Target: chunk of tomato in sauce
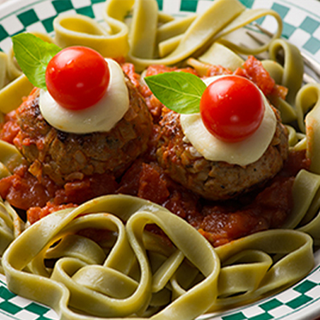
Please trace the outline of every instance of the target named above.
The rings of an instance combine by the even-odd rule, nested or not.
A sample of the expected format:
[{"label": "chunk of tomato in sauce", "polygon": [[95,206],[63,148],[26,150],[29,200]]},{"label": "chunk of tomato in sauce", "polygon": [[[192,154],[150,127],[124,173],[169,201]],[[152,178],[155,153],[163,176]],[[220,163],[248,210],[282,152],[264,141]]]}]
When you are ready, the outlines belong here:
[{"label": "chunk of tomato in sauce", "polygon": [[288,91],[285,87],[276,84],[274,80],[263,66],[261,62],[253,56],[249,56],[247,60],[244,63],[242,67],[235,70],[234,74],[246,77],[255,83],[262,91],[266,96],[277,96],[285,100],[286,95]]},{"label": "chunk of tomato in sauce", "polygon": [[15,137],[16,137],[20,130],[20,128],[16,122],[16,114],[15,110],[5,115],[5,120],[3,124],[0,124],[0,140],[2,140],[12,144]]},{"label": "chunk of tomato in sauce", "polygon": [[9,203],[15,207],[21,209],[26,210],[33,206],[44,206],[48,201],[54,197],[55,193],[58,188],[53,182],[45,177],[44,176],[41,183],[32,175],[28,171],[27,166],[21,166],[16,170],[14,174],[8,177],[4,178],[0,180],[0,196],[4,199],[8,200]]},{"label": "chunk of tomato in sauce", "polygon": [[56,211],[61,210],[68,208],[73,208],[77,206],[77,205],[71,203],[67,204],[60,205],[56,205],[50,202],[49,202],[43,207],[31,207],[31,208],[27,210],[27,220],[32,224],[50,214]]}]

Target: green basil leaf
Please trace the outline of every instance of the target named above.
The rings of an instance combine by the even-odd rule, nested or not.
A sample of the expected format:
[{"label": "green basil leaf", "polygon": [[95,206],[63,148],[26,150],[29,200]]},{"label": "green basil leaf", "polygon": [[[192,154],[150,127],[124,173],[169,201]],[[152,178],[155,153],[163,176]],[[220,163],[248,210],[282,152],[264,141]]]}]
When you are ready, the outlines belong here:
[{"label": "green basil leaf", "polygon": [[206,87],[205,83],[198,77],[192,74],[183,72],[169,72],[151,76],[145,77],[145,81],[156,98],[168,108],[178,113],[187,114],[198,113],[199,111],[200,99]]},{"label": "green basil leaf", "polygon": [[39,38],[29,33],[22,33],[12,37],[13,45],[13,50],[17,61],[22,71],[33,85],[39,88],[46,89],[45,74],[46,68],[49,62],[61,49],[61,48],[51,43],[46,42]]}]

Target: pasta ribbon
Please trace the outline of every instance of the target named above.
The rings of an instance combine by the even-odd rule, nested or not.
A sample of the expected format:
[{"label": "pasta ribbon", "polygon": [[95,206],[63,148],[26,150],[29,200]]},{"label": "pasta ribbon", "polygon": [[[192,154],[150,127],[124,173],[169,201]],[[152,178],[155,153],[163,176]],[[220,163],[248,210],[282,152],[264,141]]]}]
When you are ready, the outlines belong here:
[{"label": "pasta ribbon", "polygon": [[[13,110],[17,108],[21,105],[23,97],[28,96],[33,88],[32,84],[22,72],[17,63],[14,57],[14,53],[11,47],[9,54],[0,53],[0,112],[4,113],[8,113]],[[43,40],[48,42],[52,42],[52,38],[42,33],[37,32],[33,32],[33,34],[39,37]]]},{"label": "pasta ribbon", "polygon": [[28,96],[33,88],[33,86],[24,74],[22,74],[17,78],[0,90],[0,112],[7,113],[15,109],[21,105],[23,97]]},{"label": "pasta ribbon", "polygon": [[288,94],[286,99],[289,103],[294,105],[297,93],[301,87],[302,83],[304,70],[304,66],[300,51],[298,48],[287,41],[282,39],[276,39],[270,43],[269,50],[269,54],[271,59],[275,61],[277,60],[277,55],[281,49],[284,53],[284,69],[281,81],[281,84],[287,88],[288,88]]},{"label": "pasta ribbon", "polygon": [[[302,85],[304,69],[303,58],[302,60],[301,54],[298,48],[287,41],[283,39],[276,39],[271,41],[269,47],[269,55],[271,60],[262,61],[263,65],[277,84],[280,84],[289,90],[285,101],[279,97],[272,97],[272,102],[280,112],[283,123],[289,124],[290,123],[297,120],[301,132],[305,132],[303,116],[301,113],[299,106],[295,106],[296,102],[296,96]],[[280,65],[277,61],[277,59],[279,52],[283,52],[284,66]]]},{"label": "pasta ribbon", "polygon": [[11,174],[4,164],[0,162],[0,179],[10,176]]},{"label": "pasta ribbon", "polygon": [[213,65],[220,65],[231,70],[231,71],[235,71],[237,68],[241,67],[244,62],[244,60],[238,55],[227,47],[218,42],[215,42],[207,51],[198,58],[200,62],[207,63]]},{"label": "pasta ribbon", "polygon": [[[212,3],[212,4],[203,14],[199,14],[195,20],[191,24],[180,40],[180,38],[178,38],[179,43],[173,51],[168,55],[160,59],[144,59],[141,57],[134,55],[135,49],[136,48],[132,47],[127,58],[135,64],[137,70],[141,71],[151,64],[161,64],[170,65],[175,64],[185,59],[199,49],[232,20],[243,11],[245,7],[238,1],[231,0],[232,3],[219,0]],[[215,23],[210,23],[215,20]],[[153,36],[156,37],[156,32]]]},{"label": "pasta ribbon", "polygon": [[[219,40],[219,42],[230,48],[232,50],[238,53],[247,55],[250,54],[254,55],[262,52],[268,50],[270,44],[273,40],[277,39],[281,36],[283,23],[281,18],[278,13],[272,10],[264,9],[246,9],[230,23],[229,23],[227,27],[218,33],[214,38],[214,40]],[[230,41],[227,36],[236,30],[247,25],[256,20],[266,16],[270,16],[276,19],[277,29],[271,39],[264,44],[259,47],[255,48],[248,48],[246,45],[238,44],[234,41]]]},{"label": "pasta ribbon", "polygon": [[[9,289],[18,294],[51,306],[60,315],[61,319],[82,319],[81,314],[77,314],[74,310],[82,310],[92,315],[85,319],[96,319],[100,317],[120,318],[130,316],[139,319],[145,316],[150,310],[157,311],[160,306],[165,308],[151,317],[151,319],[193,319],[207,310],[217,297],[217,284],[220,267],[219,259],[211,245],[189,224],[160,206],[135,197],[118,195],[109,195],[88,202],[76,208],[56,212],[47,216],[27,229],[11,245],[4,255],[3,264],[8,283]],[[170,302],[170,280],[174,274],[180,274],[184,268],[197,270],[202,275],[201,279],[187,288],[183,294],[175,293],[176,300]],[[162,259],[151,259],[158,262],[152,266],[149,260],[149,248],[154,248],[155,237],[151,235],[145,236],[145,226],[153,223],[163,230],[172,243],[164,256],[162,252],[150,252],[151,255],[161,255]],[[92,228],[98,229],[113,238],[111,248],[99,248],[89,239],[84,240],[81,231]],[[45,265],[46,259],[58,258],[52,270]],[[32,270],[35,274],[25,273],[26,269]],[[163,301],[169,305],[162,305]],[[149,244],[148,240],[153,239]],[[176,279],[180,280],[180,275]]]},{"label": "pasta ribbon", "polygon": [[198,57],[198,59],[190,58],[187,60],[187,64],[194,68],[201,77],[204,76],[204,77],[208,76],[210,68],[214,65],[220,65],[233,71],[242,66],[244,60],[238,55],[232,51],[228,48],[216,41],[204,54]]},{"label": "pasta ribbon", "polygon": [[[287,101],[277,98],[272,102],[278,107],[284,123],[297,122],[301,133],[288,124],[290,146],[296,150],[307,149],[307,155],[311,160],[310,172],[301,169],[295,180],[293,188],[294,210],[281,230],[269,230],[250,235],[214,249],[208,241],[187,222],[160,206],[136,197],[121,195],[109,195],[96,198],[77,207],[54,212],[27,228],[10,205],[0,199],[0,253],[2,257],[0,270],[6,274],[9,289],[14,293],[47,305],[56,311],[62,320],[134,319],[172,320],[193,319],[202,314],[246,304],[286,287],[303,278],[313,267],[313,244],[320,245],[320,131],[319,114],[320,84],[306,85],[301,90],[303,65],[299,50],[285,41],[278,39],[282,30],[281,17],[270,9],[247,9],[237,0],[215,0],[205,12],[178,19],[159,13],[156,0],[108,0],[103,11],[104,24],[81,15],[59,15],[54,21],[55,38],[37,34],[43,39],[63,47],[78,45],[92,47],[106,57],[116,58],[125,57],[134,64],[138,72],[153,64],[178,65],[185,61],[196,69],[200,75],[206,75],[207,65],[221,65],[232,70],[242,66],[243,60],[238,54],[256,54],[269,49],[271,59],[262,63],[277,83],[290,89]],[[7,113],[20,105],[21,97],[30,93],[32,85],[16,66],[12,50],[8,55],[0,53],[0,113]],[[247,48],[230,40],[233,32],[266,15],[275,17],[278,28],[271,41],[257,48]],[[13,145],[0,140],[0,178],[10,175],[25,160]],[[275,61],[280,50],[284,52],[284,66]],[[149,227],[161,231],[161,235],[147,231]]]},{"label": "pasta ribbon", "polygon": [[293,190],[294,208],[289,218],[286,222],[283,228],[295,228],[300,231],[304,232],[312,236],[315,245],[319,245],[320,241],[319,231],[320,225],[320,175],[305,170],[301,170],[296,177],[294,183]]},{"label": "pasta ribbon", "polygon": [[[77,208],[58,211],[47,216],[28,228],[12,243],[3,255],[3,266],[8,282],[9,289],[17,294],[50,306],[58,313],[61,319],[79,320],[84,318],[74,310],[87,312],[86,319],[110,318],[115,319],[126,317],[140,319],[148,317],[152,319],[193,319],[206,312],[246,303],[259,298],[268,292],[282,288],[305,276],[313,266],[312,238],[303,232],[291,230],[271,230],[257,233],[215,249],[211,245],[200,233],[186,222],[162,207],[145,200],[130,196],[120,195],[108,195],[87,202]],[[96,242],[85,236],[85,230],[93,229],[105,235],[107,241]],[[146,231],[146,225],[155,225],[165,233],[167,240]],[[54,261],[53,267],[47,266],[47,261]]]},{"label": "pasta ribbon", "polygon": [[[53,22],[55,35],[54,39],[39,33],[35,34],[47,42],[55,42],[58,46],[65,47],[75,45],[82,45],[90,47],[96,50],[106,57],[116,58],[125,57],[135,64],[136,71],[141,71],[151,64],[158,64],[173,65],[181,62],[190,56],[205,52],[214,42],[218,40],[233,48],[236,46],[226,39],[227,35],[257,19],[267,15],[275,16],[279,28],[273,38],[279,37],[282,29],[281,19],[275,11],[262,9],[252,10],[247,9],[237,0],[231,0],[227,2],[222,0],[217,0],[202,14],[192,15],[182,19],[173,19],[169,16],[158,12],[157,2],[153,0],[124,0],[120,2],[116,0],[108,0],[103,11],[105,26],[88,17],[78,14],[61,14]],[[21,102],[21,97],[28,95],[32,88],[31,83],[23,76],[14,59],[12,50],[9,55],[0,55],[0,63],[2,72],[0,76],[0,100],[0,112],[7,113],[17,108]],[[127,14],[132,11],[131,23],[127,23]],[[259,52],[265,50],[270,44],[260,47]],[[248,49],[236,47],[241,53]],[[5,86],[9,81],[10,85]]]},{"label": "pasta ribbon", "polygon": [[7,81],[7,54],[3,53],[5,52],[0,52],[0,89],[4,87],[6,85]]},{"label": "pasta ribbon", "polygon": [[[270,75],[275,81],[278,84],[285,86],[283,79],[287,79],[289,77],[294,77],[292,73],[294,72],[292,68],[292,61],[293,59],[291,54],[287,52],[287,55],[291,57],[291,63],[286,63],[284,67],[274,60],[262,60],[263,67],[267,70]],[[283,123],[289,124],[297,119],[297,113],[294,107],[286,101],[279,97],[271,97],[272,103],[276,106],[280,113],[281,117]],[[287,47],[287,51],[289,52],[291,47]],[[294,82],[297,83],[301,80]],[[300,55],[300,60],[302,60]],[[269,45],[272,46],[272,43]],[[287,70],[290,69],[291,71]],[[296,88],[293,89],[296,90]]]},{"label": "pasta ribbon", "polygon": [[[280,16],[275,11],[262,9],[251,10],[247,9],[237,0],[231,0],[227,2],[222,0],[217,0],[203,13],[186,17],[182,19],[171,19],[158,12],[157,2],[153,0],[123,0],[120,5],[117,0],[107,0],[103,16],[107,28],[89,18],[79,15],[61,15],[54,20],[55,42],[62,47],[73,45],[85,45],[91,47],[100,52],[103,56],[115,58],[126,57],[135,65],[137,71],[141,71],[151,64],[159,64],[172,65],[180,62],[199,51],[203,51],[215,41],[219,40],[234,49],[236,47],[240,52],[248,51],[244,48],[237,46],[225,38],[228,34],[264,16],[269,15],[274,16],[279,27],[273,38],[277,38],[281,35],[282,25]],[[266,50],[270,44],[266,44],[253,52],[260,52]],[[127,14],[132,10],[132,18],[127,22]]]},{"label": "pasta ribbon", "polygon": [[54,41],[57,45],[64,48],[65,47],[75,45],[82,45],[90,47],[101,53],[104,57],[116,58],[125,56],[129,50],[128,37],[128,27],[117,18],[124,19],[128,3],[131,7],[133,1],[127,0],[121,1],[121,6],[115,5],[113,0],[107,2],[105,12],[103,13],[108,26],[109,27],[105,28],[93,19],[79,14],[65,15],[59,15],[54,21],[55,36]]},{"label": "pasta ribbon", "polygon": [[288,139],[289,147],[291,147],[295,150],[305,150],[306,148],[306,135],[302,133],[296,131],[292,126],[286,125],[286,127],[288,131]]},{"label": "pasta ribbon", "polygon": [[[22,72],[15,59],[13,49],[11,48],[8,54],[0,52],[0,90],[6,86],[7,84],[21,76]],[[10,89],[5,93],[2,91],[0,91],[0,110],[4,112],[3,110],[13,110],[10,105],[14,100],[9,95],[17,95],[21,103],[21,94],[18,90],[22,90],[23,95],[27,95],[31,92],[23,89],[23,87],[19,87],[15,93]],[[51,37],[43,33],[35,32],[31,32],[40,38],[45,41],[49,42],[53,41]],[[25,78],[23,81],[26,82]],[[2,96],[5,95],[5,97]]]},{"label": "pasta ribbon", "polygon": [[132,55],[142,57],[140,58],[149,59],[153,58],[156,44],[157,23],[158,17],[158,7],[156,1],[144,0],[136,0],[135,5],[133,11],[133,16],[131,24],[130,35],[130,50]]},{"label": "pasta ribbon", "polygon": [[[221,286],[224,287],[224,281],[231,285],[231,289],[226,289],[230,296],[222,296],[218,298],[215,304],[211,307],[210,311],[214,311],[224,308],[228,308],[251,302],[264,295],[269,292],[282,290],[297,277],[302,278],[312,269],[314,263],[312,245],[312,238],[305,233],[293,230],[269,230],[251,235],[216,249],[222,263],[221,275],[223,275]],[[224,267],[224,261],[228,262],[232,256],[236,264]],[[233,278],[237,273],[239,277]]]},{"label": "pasta ribbon", "polygon": [[181,39],[183,34],[186,32],[197,16],[195,13],[191,15],[183,18],[173,20],[164,24],[159,26],[156,37],[157,43],[156,43],[159,48],[159,56],[164,57],[175,49],[178,45]]},{"label": "pasta ribbon", "polygon": [[[1,238],[0,245],[0,256],[2,256],[5,251],[8,247],[11,242],[21,234],[25,227],[24,223],[19,216],[13,209],[7,201],[3,201],[0,197],[0,240]],[[0,272],[4,274],[4,271],[1,264],[0,268]]]},{"label": "pasta ribbon", "polygon": [[310,171],[320,174],[320,143],[319,139],[320,129],[320,84],[308,84],[301,88],[297,95],[296,100],[296,107],[300,116],[299,119],[300,126],[304,126],[304,116],[307,112],[305,119],[307,142],[307,156],[311,161]]},{"label": "pasta ribbon", "polygon": [[12,173],[14,169],[20,165],[24,162],[24,158],[15,146],[2,140],[0,140],[0,163],[2,163],[8,171]]}]

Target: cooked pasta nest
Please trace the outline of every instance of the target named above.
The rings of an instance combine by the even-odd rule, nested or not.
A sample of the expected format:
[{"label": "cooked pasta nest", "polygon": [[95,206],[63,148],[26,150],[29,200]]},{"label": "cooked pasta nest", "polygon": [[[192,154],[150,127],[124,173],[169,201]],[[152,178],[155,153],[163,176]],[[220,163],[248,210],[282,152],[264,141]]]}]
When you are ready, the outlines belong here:
[{"label": "cooked pasta nest", "polygon": [[[304,277],[313,267],[313,246],[320,244],[319,232],[320,224],[319,206],[320,164],[319,120],[320,90],[319,84],[302,85],[303,65],[299,52],[295,47],[280,39],[282,22],[280,17],[272,10],[248,10],[236,0],[217,0],[203,13],[178,20],[158,12],[155,1],[125,1],[107,0],[103,16],[109,27],[108,32],[98,23],[80,15],[61,15],[54,21],[55,39],[41,36],[63,47],[75,44],[87,45],[110,57],[127,56],[139,72],[152,64],[178,65],[193,55],[202,63],[218,63],[228,57],[227,61],[236,66],[239,61],[230,49],[242,54],[256,54],[268,50],[273,61],[279,51],[284,51],[284,65],[266,63],[266,68],[279,83],[289,89],[290,94],[287,101],[279,99],[274,101],[289,132],[289,147],[295,150],[305,150],[311,162],[309,171],[301,170],[296,177],[293,187],[294,209],[282,229],[259,232],[214,249],[204,237],[186,222],[162,207],[136,197],[120,195],[107,195],[87,202],[77,207],[58,211],[47,216],[31,226],[25,225],[7,201],[0,201],[0,227],[2,267],[7,279],[9,289],[19,295],[49,305],[59,314],[60,318],[73,320],[107,318],[193,319],[202,314],[242,305],[284,288]],[[0,81],[1,86],[7,84],[0,92],[0,109],[2,113],[7,113],[19,106],[21,96],[28,95],[32,87],[28,81],[15,65],[12,53],[0,54],[5,76]],[[271,42],[254,49],[240,46],[229,41],[228,36],[231,32],[267,15],[274,17],[279,26]],[[24,161],[17,149],[0,140],[0,177],[6,176]],[[128,27],[123,21],[135,2],[128,41]],[[145,229],[151,224],[156,226],[164,233],[161,237]],[[85,236],[92,230],[103,231],[104,237],[98,238]],[[67,29],[74,21],[80,27],[78,31]],[[91,34],[81,34],[86,26],[95,31]],[[140,30],[146,31],[142,38]],[[21,93],[20,97],[15,94],[16,90]]]}]

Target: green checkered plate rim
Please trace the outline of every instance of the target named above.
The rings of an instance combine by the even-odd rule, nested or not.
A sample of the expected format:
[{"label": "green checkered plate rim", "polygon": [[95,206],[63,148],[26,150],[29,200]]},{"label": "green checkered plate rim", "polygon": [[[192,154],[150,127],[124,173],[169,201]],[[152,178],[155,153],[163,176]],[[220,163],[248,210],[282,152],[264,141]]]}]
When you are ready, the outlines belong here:
[{"label": "green checkered plate rim", "polygon": [[[251,320],[288,319],[292,320],[313,319],[320,315],[320,250],[315,252],[316,265],[313,271],[304,279],[290,288],[272,296],[247,306],[218,314],[201,316],[198,320]],[[105,0],[10,0],[4,4],[0,6],[0,51],[7,52],[11,46],[11,36],[24,31],[38,31],[52,34],[53,30],[52,23],[55,17],[61,13],[77,13],[86,15],[102,22],[102,8]],[[301,0],[278,0],[274,1],[268,0],[239,0],[245,5],[250,8],[264,7],[273,9],[281,15],[284,23],[283,36],[296,45],[305,53],[320,63],[320,2],[313,0],[304,0],[302,5]],[[54,320],[59,318],[54,311],[47,307],[15,295],[8,290],[6,284],[4,275],[0,275],[0,320],[8,320],[12,319],[21,320]],[[176,16],[181,16],[203,10],[212,0],[157,0],[160,9]],[[272,21],[266,18],[258,22],[272,32]]]}]

